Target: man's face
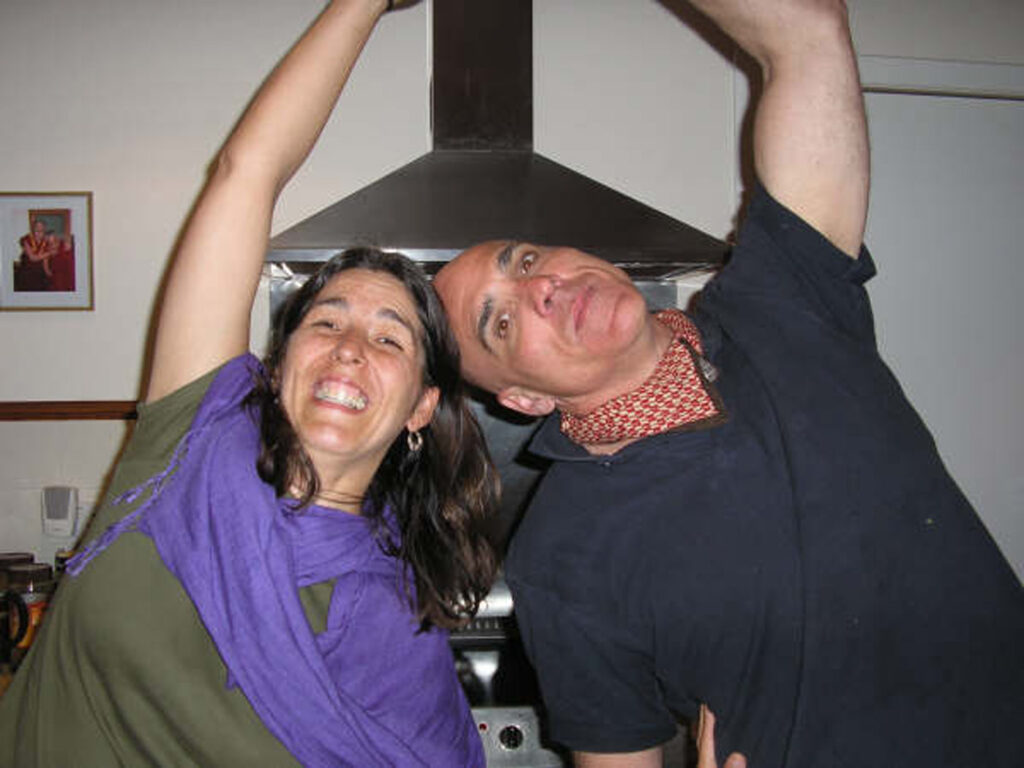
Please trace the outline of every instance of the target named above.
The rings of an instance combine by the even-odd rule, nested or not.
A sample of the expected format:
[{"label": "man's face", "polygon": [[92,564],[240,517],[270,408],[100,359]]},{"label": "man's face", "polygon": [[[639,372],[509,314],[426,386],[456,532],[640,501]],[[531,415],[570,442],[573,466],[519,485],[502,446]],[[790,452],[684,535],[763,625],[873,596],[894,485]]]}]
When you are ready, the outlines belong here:
[{"label": "man's face", "polygon": [[445,305],[461,349],[464,374],[471,381],[495,393],[506,406],[529,413],[544,413],[556,407],[582,413],[634,386],[637,379],[637,365],[643,367],[642,342],[649,334],[649,317],[643,298],[625,273],[607,262],[571,248],[537,246],[524,243],[497,241],[471,247],[440,271],[433,282]]}]

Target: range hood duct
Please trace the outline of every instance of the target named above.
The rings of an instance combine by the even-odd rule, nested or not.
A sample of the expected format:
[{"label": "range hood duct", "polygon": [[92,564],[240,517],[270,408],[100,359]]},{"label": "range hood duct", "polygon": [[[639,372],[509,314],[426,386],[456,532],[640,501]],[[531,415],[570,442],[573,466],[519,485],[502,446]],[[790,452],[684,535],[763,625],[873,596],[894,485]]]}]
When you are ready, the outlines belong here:
[{"label": "range hood duct", "polygon": [[721,241],[532,151],[532,3],[528,0],[433,0],[432,151],[271,238],[267,261],[287,263],[293,271],[306,272],[346,247],[368,245],[405,252],[432,273],[464,248],[484,240],[513,238],[542,244],[574,246],[616,263],[637,281],[656,281],[721,263],[727,246]]}]

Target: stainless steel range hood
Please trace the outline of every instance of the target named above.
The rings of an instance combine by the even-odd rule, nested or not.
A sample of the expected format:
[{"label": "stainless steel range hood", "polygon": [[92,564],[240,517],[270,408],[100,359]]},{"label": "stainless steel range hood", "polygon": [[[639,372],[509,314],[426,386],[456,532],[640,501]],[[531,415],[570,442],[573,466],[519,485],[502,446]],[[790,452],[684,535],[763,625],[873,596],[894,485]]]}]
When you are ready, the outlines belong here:
[{"label": "stainless steel range hood", "polygon": [[432,151],[272,238],[267,261],[288,263],[294,271],[304,271],[348,246],[371,245],[405,252],[432,272],[467,246],[484,240],[509,238],[545,244],[572,245],[616,263],[639,281],[656,281],[721,262],[727,245],[696,229],[532,151],[532,2],[523,0],[433,0]]}]

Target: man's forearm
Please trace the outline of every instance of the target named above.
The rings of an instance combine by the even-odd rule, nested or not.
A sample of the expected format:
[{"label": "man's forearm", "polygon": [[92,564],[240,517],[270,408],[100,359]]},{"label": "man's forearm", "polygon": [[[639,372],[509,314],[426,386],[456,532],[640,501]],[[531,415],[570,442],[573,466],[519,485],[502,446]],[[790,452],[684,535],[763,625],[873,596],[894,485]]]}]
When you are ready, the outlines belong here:
[{"label": "man's forearm", "polygon": [[770,193],[818,229],[838,247],[854,256],[858,253],[866,220],[869,173],[869,151],[860,83],[849,30],[845,3],[840,0],[692,0],[693,4],[712,19],[759,63],[765,83],[754,121],[754,169]]}]

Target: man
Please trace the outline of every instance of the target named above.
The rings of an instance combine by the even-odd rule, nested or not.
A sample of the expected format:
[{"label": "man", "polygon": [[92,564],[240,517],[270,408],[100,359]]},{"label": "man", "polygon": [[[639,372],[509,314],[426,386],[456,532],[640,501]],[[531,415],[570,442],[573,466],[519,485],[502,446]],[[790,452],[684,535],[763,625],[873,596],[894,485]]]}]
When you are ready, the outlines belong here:
[{"label": "man", "polygon": [[677,311],[651,317],[624,273],[579,251],[511,242],[486,243],[470,248],[435,278],[462,348],[465,375],[512,409],[537,416],[557,412],[543,424],[530,449],[554,460],[512,542],[506,567],[524,640],[538,671],[554,738],[573,748],[578,766],[657,766],[678,714],[692,718],[703,704],[715,713],[718,757],[740,751],[753,767],[1011,765],[1019,761],[1019,724],[1024,721],[1024,598],[1019,583],[939,460],[930,436],[878,355],[864,283],[875,273],[872,258],[861,245],[867,209],[869,158],[861,93],[844,4],[838,0],[693,0],[759,63],[765,82],[754,125],[755,190],[729,264],[706,288],[692,321]]}]

